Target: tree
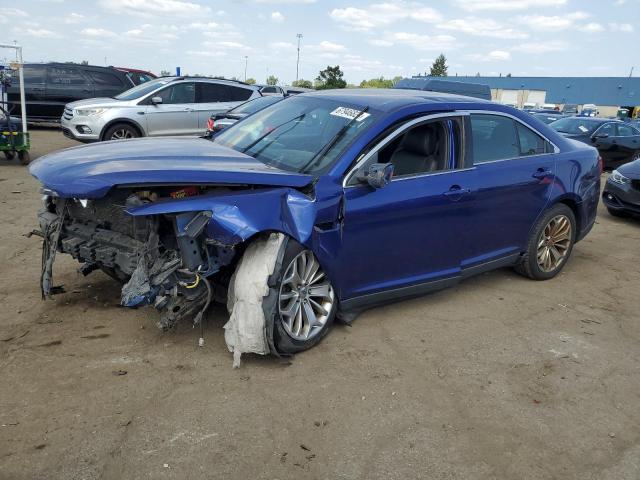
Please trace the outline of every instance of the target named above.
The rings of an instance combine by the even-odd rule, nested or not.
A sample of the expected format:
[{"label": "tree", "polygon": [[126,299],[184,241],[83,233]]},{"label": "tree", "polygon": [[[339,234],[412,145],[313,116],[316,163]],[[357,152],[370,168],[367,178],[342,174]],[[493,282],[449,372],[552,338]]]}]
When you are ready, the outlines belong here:
[{"label": "tree", "polygon": [[384,79],[381,75],[379,78],[375,78],[368,80],[363,80],[360,84],[360,88],[389,88],[393,87],[393,80],[388,79]]},{"label": "tree", "polygon": [[347,87],[347,82],[343,78],[343,73],[340,69],[339,64],[334,67],[329,66],[328,65],[326,69],[319,72],[319,75],[316,79],[316,89],[338,89]]},{"label": "tree", "polygon": [[166,76],[170,76],[172,75],[170,71],[165,70],[161,70],[160,72],[160,76],[162,77]]},{"label": "tree", "polygon": [[82,60],[80,64],[83,65],[89,65],[89,62],[86,60]]},{"label": "tree", "polygon": [[436,77],[446,77],[448,68],[446,64],[446,57],[441,53],[435,60],[432,65],[429,76]]},{"label": "tree", "polygon": [[273,75],[269,75],[266,80],[267,85],[277,85],[279,79],[277,77]]},{"label": "tree", "polygon": [[313,88],[313,84],[310,80],[298,79],[300,80],[293,81],[292,84],[293,87],[306,88]]},{"label": "tree", "polygon": [[247,78],[245,81],[245,83],[252,85],[256,83],[256,80],[253,78]]}]

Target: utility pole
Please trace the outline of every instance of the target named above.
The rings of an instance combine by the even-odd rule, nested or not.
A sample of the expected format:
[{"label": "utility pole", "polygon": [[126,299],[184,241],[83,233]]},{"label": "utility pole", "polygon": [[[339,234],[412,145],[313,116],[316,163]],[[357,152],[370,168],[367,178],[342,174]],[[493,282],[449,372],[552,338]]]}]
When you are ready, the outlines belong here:
[{"label": "utility pole", "polygon": [[244,78],[245,83],[247,79],[247,71],[248,57],[249,56],[245,55],[245,65]]},{"label": "utility pole", "polygon": [[298,81],[299,77],[299,69],[300,49],[300,43],[303,36],[301,33],[297,33],[299,34],[296,34],[297,38],[297,54],[296,73],[296,82]]}]

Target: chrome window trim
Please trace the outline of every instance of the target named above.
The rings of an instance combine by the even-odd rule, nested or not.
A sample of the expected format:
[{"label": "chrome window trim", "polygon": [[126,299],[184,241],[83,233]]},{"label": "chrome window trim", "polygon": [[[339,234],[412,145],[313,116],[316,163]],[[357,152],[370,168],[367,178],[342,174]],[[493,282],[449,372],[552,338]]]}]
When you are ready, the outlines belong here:
[{"label": "chrome window trim", "polygon": [[[349,188],[358,187],[364,185],[347,185],[355,173],[375,154],[381,149],[399,136],[408,129],[420,123],[431,120],[435,120],[443,118],[460,117],[464,117],[470,115],[466,112],[457,112],[435,113],[419,117],[407,122],[396,129],[388,135],[381,141],[370,151],[360,159],[352,169],[345,176],[342,183],[343,188]],[[395,181],[451,172],[456,172],[462,169],[447,170],[436,172],[430,172],[422,174],[393,178],[391,182]]]},{"label": "chrome window trim", "polygon": [[474,164],[473,167],[414,175],[403,177],[393,178],[391,182],[422,177],[439,174],[450,173],[474,169],[476,166],[481,165],[536,157],[560,153],[561,151],[559,147],[545,135],[533,126],[529,125],[514,115],[504,112],[489,110],[461,110],[453,112],[429,114],[415,119],[406,123],[391,133],[362,158],[356,164],[347,174],[342,183],[343,188],[353,188],[361,185],[347,185],[357,170],[374,154],[407,129],[421,122],[440,118],[455,117],[469,117],[473,114],[478,114],[499,116],[503,116],[511,119],[528,128],[541,137],[553,147],[553,152],[499,159]]}]

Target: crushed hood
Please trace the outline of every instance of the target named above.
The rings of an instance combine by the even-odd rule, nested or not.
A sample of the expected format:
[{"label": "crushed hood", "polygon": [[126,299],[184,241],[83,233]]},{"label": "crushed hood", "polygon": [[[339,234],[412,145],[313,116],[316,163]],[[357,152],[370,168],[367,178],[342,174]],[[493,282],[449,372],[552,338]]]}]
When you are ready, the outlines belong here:
[{"label": "crushed hood", "polygon": [[312,176],[284,171],[258,161],[252,157],[204,139],[178,137],[174,138],[148,138],[120,141],[104,142],[71,148],[44,156],[31,164],[30,171],[44,186],[64,198],[101,198],[114,186],[154,184],[240,184],[289,187],[304,187],[312,181]]}]

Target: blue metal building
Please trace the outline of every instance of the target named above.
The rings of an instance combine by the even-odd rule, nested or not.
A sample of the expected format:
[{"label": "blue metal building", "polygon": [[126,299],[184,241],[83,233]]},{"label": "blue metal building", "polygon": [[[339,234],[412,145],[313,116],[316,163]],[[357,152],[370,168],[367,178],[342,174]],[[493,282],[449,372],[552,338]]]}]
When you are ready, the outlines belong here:
[{"label": "blue metal building", "polygon": [[640,77],[504,77],[455,76],[448,79],[459,82],[482,83],[489,85],[492,90],[507,90],[528,91],[537,90],[546,92],[546,102],[560,104],[578,104],[593,103],[599,106],[632,106],[640,105]]}]

